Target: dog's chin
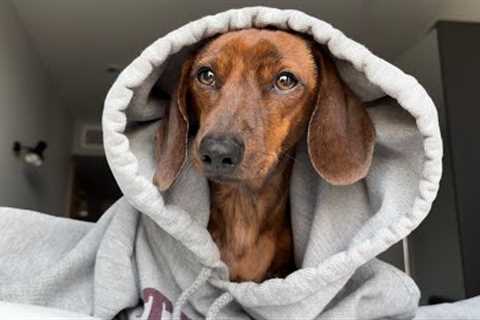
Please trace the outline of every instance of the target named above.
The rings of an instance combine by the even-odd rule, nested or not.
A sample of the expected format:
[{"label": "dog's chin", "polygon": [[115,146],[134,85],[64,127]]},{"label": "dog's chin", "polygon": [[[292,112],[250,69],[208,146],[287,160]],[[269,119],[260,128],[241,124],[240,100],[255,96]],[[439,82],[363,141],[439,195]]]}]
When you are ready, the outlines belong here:
[{"label": "dog's chin", "polygon": [[206,177],[209,181],[219,185],[227,186],[232,188],[236,188],[244,190],[247,189],[251,191],[258,190],[264,185],[264,179],[259,178],[253,179],[243,179],[238,177],[234,177],[221,175],[211,175]]}]

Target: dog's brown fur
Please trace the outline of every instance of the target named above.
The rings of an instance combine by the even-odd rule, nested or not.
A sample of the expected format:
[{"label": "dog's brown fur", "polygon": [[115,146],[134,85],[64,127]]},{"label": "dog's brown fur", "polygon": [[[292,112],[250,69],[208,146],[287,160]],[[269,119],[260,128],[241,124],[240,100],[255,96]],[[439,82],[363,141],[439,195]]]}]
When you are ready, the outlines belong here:
[{"label": "dog's brown fur", "polygon": [[[289,182],[296,144],[306,134],[311,162],[318,174],[333,184],[351,184],[367,175],[373,152],[374,130],[365,108],[360,101],[339,78],[333,62],[327,54],[302,37],[281,31],[248,29],[222,35],[212,40],[184,64],[177,91],[177,104],[169,112],[168,122],[157,131],[157,155],[159,167],[155,177],[156,183],[162,191],[170,186],[185,162],[186,142],[192,121],[198,122],[198,129],[191,145],[191,156],[194,165],[201,174],[203,167],[198,152],[200,143],[206,135],[235,135],[244,142],[245,150],[241,163],[229,177],[209,177],[211,193],[211,214],[208,228],[221,253],[222,258],[229,268],[231,281],[261,281],[269,277],[284,276],[293,270],[293,246],[289,210]],[[300,81],[292,90],[280,91],[273,85],[278,75],[286,69]],[[197,80],[198,71],[206,65],[213,70],[216,78],[215,86],[206,86]]]}]

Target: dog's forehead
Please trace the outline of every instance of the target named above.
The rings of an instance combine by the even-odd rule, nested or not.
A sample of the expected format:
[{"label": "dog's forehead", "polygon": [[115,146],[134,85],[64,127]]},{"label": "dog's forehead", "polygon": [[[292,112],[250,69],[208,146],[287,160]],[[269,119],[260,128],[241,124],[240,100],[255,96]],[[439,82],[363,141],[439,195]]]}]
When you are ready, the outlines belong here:
[{"label": "dog's forehead", "polygon": [[220,35],[209,42],[199,53],[199,60],[215,57],[228,56],[247,56],[251,59],[263,59],[267,58],[286,59],[298,59],[303,60],[311,58],[311,53],[308,42],[300,36],[288,32],[277,30],[245,29],[247,30],[235,31]]}]

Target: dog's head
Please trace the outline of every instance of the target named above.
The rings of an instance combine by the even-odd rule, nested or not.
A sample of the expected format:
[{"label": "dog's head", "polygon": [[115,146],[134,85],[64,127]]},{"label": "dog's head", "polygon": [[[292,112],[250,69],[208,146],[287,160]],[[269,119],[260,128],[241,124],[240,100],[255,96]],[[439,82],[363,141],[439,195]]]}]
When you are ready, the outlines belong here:
[{"label": "dog's head", "polygon": [[176,100],[168,113],[168,122],[159,129],[157,135],[157,158],[159,166],[154,180],[161,190],[167,189],[176,178],[185,160],[189,131],[194,137],[191,146],[192,161],[197,169],[211,180],[228,183],[243,183],[252,188],[261,186],[279,161],[290,153],[298,141],[306,132],[310,159],[317,173],[330,183],[340,185],[350,184],[366,176],[372,159],[375,132],[364,105],[341,80],[330,56],[318,46],[299,36],[282,31],[248,29],[221,35],[212,40],[184,63],[176,93]]}]

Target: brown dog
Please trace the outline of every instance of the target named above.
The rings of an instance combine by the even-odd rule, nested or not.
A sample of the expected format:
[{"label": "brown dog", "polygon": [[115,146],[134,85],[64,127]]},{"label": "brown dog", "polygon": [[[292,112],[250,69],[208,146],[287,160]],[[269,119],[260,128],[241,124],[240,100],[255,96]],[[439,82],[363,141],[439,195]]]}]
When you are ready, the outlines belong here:
[{"label": "brown dog", "polygon": [[306,135],[311,163],[318,174],[330,183],[340,185],[350,184],[366,176],[372,158],[375,132],[365,108],[360,101],[339,77],[333,61],[324,51],[302,37],[282,31],[249,29],[228,33],[214,38],[183,65],[176,95],[176,105],[169,110],[168,121],[159,128],[157,135],[157,157],[159,168],[154,179],[161,191],[167,189],[178,175],[186,159],[188,135],[194,136],[190,151],[193,163],[197,170],[209,179],[211,194],[211,213],[208,228],[221,253],[222,258],[229,268],[231,281],[261,281],[270,277],[285,276],[294,269],[292,236],[289,212],[289,181],[297,142]]}]

